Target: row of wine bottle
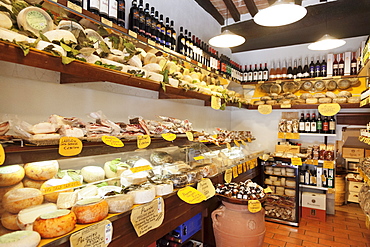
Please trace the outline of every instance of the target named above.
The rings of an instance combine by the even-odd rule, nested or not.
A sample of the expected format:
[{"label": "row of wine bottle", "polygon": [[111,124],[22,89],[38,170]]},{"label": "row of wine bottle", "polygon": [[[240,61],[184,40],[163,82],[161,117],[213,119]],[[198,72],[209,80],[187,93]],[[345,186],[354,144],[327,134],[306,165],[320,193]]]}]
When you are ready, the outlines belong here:
[{"label": "row of wine bottle", "polygon": [[336,122],[334,116],[332,116],[329,118],[326,116],[322,117],[319,113],[317,119],[316,117],[316,113],[312,113],[312,115],[310,118],[310,113],[306,113],[306,117],[304,117],[304,113],[301,113],[301,116],[299,122],[299,133],[310,133],[331,134],[335,134],[336,132]]},{"label": "row of wine bottle", "polygon": [[299,172],[300,181],[300,184],[315,186],[322,187],[333,188],[334,186],[334,171],[333,169],[329,169],[317,167],[312,165],[308,165],[306,166],[301,168]]}]

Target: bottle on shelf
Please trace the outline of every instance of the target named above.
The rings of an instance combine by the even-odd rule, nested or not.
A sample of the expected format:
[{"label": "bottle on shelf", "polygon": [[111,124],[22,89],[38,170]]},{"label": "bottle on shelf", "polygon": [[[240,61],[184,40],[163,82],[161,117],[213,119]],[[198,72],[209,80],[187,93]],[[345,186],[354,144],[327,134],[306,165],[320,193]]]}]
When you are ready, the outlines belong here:
[{"label": "bottle on shelf", "polygon": [[299,133],[305,133],[305,124],[304,113],[301,113],[301,117],[299,121]]},{"label": "bottle on shelf", "polygon": [[160,33],[161,37],[160,44],[163,46],[165,46],[166,40],[166,30],[165,25],[163,21],[163,16],[161,13],[159,16],[160,29]]},{"label": "bottle on shelf", "polygon": [[332,117],[331,115],[331,117],[329,121],[329,133],[331,134],[335,134],[336,132],[336,122],[333,115]]},{"label": "bottle on shelf", "polygon": [[357,75],[357,65],[356,52],[352,52],[352,56],[351,65],[350,75]]},{"label": "bottle on shelf", "polygon": [[315,76],[315,68],[314,59],[312,56],[311,61],[309,65],[309,70],[310,78],[314,78]]},{"label": "bottle on shelf", "polygon": [[327,180],[327,187],[329,188],[333,188],[333,177],[334,176],[330,175],[330,170],[331,170],[333,169],[329,169],[329,174]]},{"label": "bottle on shelf", "polygon": [[310,129],[311,129],[310,133],[316,133],[317,131],[317,122],[315,113],[313,113],[312,116],[311,120],[311,124]]},{"label": "bottle on shelf", "polygon": [[142,35],[140,36],[145,37],[145,15],[143,3],[143,0],[139,0],[139,7],[138,5],[139,13],[139,35]]},{"label": "bottle on shelf", "polygon": [[152,24],[151,31],[151,40],[154,40],[152,41],[157,42],[157,37],[158,33],[157,28],[158,19],[155,16],[155,8],[153,7],[151,7],[151,26]]},{"label": "bottle on shelf", "polygon": [[317,60],[317,61],[315,65],[315,77],[319,77],[322,76],[321,73],[321,67],[320,58],[318,55]]},{"label": "bottle on shelf", "polygon": [[322,186],[324,187],[328,187],[328,178],[327,171],[324,169],[322,177]]},{"label": "bottle on shelf", "polygon": [[308,63],[308,56],[307,58],[306,56],[304,65],[303,70],[302,74],[303,72],[303,78],[308,78],[310,77],[310,73]]},{"label": "bottle on shelf", "polygon": [[302,78],[303,76],[303,69],[301,63],[301,59],[298,59],[297,76],[296,74],[297,79],[298,78]]},{"label": "bottle on shelf", "polygon": [[145,6],[144,14],[145,16],[145,27],[144,32],[145,36],[147,39],[151,39],[152,35],[152,18],[150,14],[149,3],[146,3]]},{"label": "bottle on shelf", "polygon": [[162,38],[162,35],[161,31],[162,27],[161,24],[159,20],[159,12],[157,11],[155,11],[156,28],[156,38],[157,36],[156,42],[157,44],[161,44],[163,36]]},{"label": "bottle on shelf", "polygon": [[172,30],[171,30],[169,17],[166,17],[165,32],[165,46],[170,49],[171,49],[172,34]]},{"label": "bottle on shelf", "polygon": [[70,2],[71,2],[78,6],[83,7],[83,1],[81,0],[71,0],[73,1],[70,0]]},{"label": "bottle on shelf", "polygon": [[327,63],[325,59],[325,56],[323,56],[323,59],[321,63],[321,68],[320,72],[322,77],[326,77],[327,75]]},{"label": "bottle on shelf", "polygon": [[333,69],[333,76],[338,76],[339,74],[339,64],[337,58],[338,54],[334,54]]},{"label": "bottle on shelf", "polygon": [[109,0],[108,3],[109,4],[108,7],[108,18],[112,23],[117,24],[118,6],[118,0]]},{"label": "bottle on shelf", "polygon": [[139,10],[137,6],[137,1],[135,0],[133,0],[131,6],[129,16],[129,30],[130,30],[136,33],[139,33]]},{"label": "bottle on shelf", "polygon": [[338,74],[339,76],[343,76],[344,74],[344,64],[343,55],[341,52],[340,57],[340,59],[338,63]]},{"label": "bottle on shelf", "polygon": [[305,185],[309,185],[310,183],[310,176],[311,178],[310,169],[309,171],[308,167],[306,167],[305,174],[305,179],[304,183]]},{"label": "bottle on shelf", "polygon": [[300,185],[301,184],[305,184],[305,173],[303,169],[300,169],[299,175],[300,173],[299,180]]},{"label": "bottle on shelf", "polygon": [[325,116],[323,122],[323,133],[327,134],[328,132],[329,134],[329,122],[327,116]]},{"label": "bottle on shelf", "polygon": [[117,3],[118,4],[117,9],[117,24],[122,27],[125,27],[125,15],[126,11],[125,6],[125,0],[118,0]]},{"label": "bottle on shelf", "polygon": [[283,60],[281,71],[281,77],[282,79],[286,79],[287,77],[287,71],[286,60]]},{"label": "bottle on shelf", "polygon": [[99,0],[99,7],[100,15],[101,17],[107,19],[108,21],[109,17],[109,0]]},{"label": "bottle on shelf", "polygon": [[310,113],[308,113],[306,114],[305,125],[305,131],[306,133],[310,133],[311,131],[311,124]]},{"label": "bottle on shelf", "polygon": [[254,81],[253,78],[253,72],[252,65],[249,66],[248,75],[248,82],[253,82]]},{"label": "bottle on shelf", "polygon": [[172,35],[171,42],[171,50],[176,51],[177,35],[176,31],[174,27],[174,22],[175,21],[171,20],[170,25]]},{"label": "bottle on shelf", "polygon": [[310,177],[310,185],[312,186],[316,186],[317,184],[316,185],[317,180],[316,175],[316,170],[314,167],[310,172],[311,176]]},{"label": "bottle on shelf", "polygon": [[274,80],[276,77],[276,72],[274,66],[274,61],[272,61],[270,69],[269,78],[270,80]]},{"label": "bottle on shelf", "polygon": [[258,81],[258,73],[257,64],[255,64],[255,67],[253,71],[253,81],[256,82]]},{"label": "bottle on shelf", "polygon": [[292,62],[290,59],[289,64],[287,71],[287,78],[289,79],[293,79],[293,73]]},{"label": "bottle on shelf", "polygon": [[297,77],[297,61],[295,58],[294,62],[293,71],[292,70],[293,79],[296,79]]},{"label": "bottle on shelf", "polygon": [[263,79],[262,77],[263,81],[268,81],[269,77],[269,71],[267,67],[267,63],[266,62],[264,68],[262,72],[263,74]]},{"label": "bottle on shelf", "polygon": [[180,33],[178,37],[177,42],[176,51],[181,54],[184,55],[185,55],[185,37],[183,33],[183,28],[181,25],[180,29]]},{"label": "bottle on shelf", "polygon": [[275,70],[275,79],[279,79],[278,80],[282,78],[281,68],[280,65],[280,61],[278,61],[277,64],[277,66]]},{"label": "bottle on shelf", "polygon": [[316,125],[317,133],[323,133],[323,124],[321,116],[321,114],[318,114],[318,117],[316,121]]},{"label": "bottle on shelf", "polygon": [[190,57],[190,50],[188,38],[188,31],[186,28],[184,33],[185,43],[185,53],[184,55],[188,57]]},{"label": "bottle on shelf", "polygon": [[263,71],[262,64],[261,62],[259,67],[258,74],[258,81],[262,81],[263,79]]}]

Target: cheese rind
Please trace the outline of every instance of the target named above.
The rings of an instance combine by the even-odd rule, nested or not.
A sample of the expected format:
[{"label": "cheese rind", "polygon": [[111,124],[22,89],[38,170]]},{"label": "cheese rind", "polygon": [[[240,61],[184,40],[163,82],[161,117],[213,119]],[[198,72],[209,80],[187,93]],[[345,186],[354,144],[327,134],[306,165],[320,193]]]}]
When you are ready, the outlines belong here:
[{"label": "cheese rind", "polygon": [[103,168],[98,166],[86,166],[81,169],[81,175],[82,175],[85,182],[89,183],[99,181],[99,180],[103,180],[105,177],[105,173]]},{"label": "cheese rind", "polygon": [[53,238],[61,236],[70,232],[75,228],[76,222],[76,216],[73,212],[69,210],[62,209],[58,210],[52,212],[40,215],[35,221],[33,227],[34,231],[38,232],[42,238]]},{"label": "cheese rind", "polygon": [[41,241],[41,237],[39,233],[32,231],[18,231],[10,233],[0,236],[0,247],[34,247],[38,246],[39,242]]},{"label": "cheese rind", "polygon": [[38,217],[46,212],[51,212],[57,210],[57,205],[53,203],[45,203],[47,204],[43,204],[30,207],[24,209],[19,212],[17,216],[17,225],[23,230],[33,230],[33,224],[34,222]]},{"label": "cheese rind", "polygon": [[4,209],[9,212],[14,213],[19,213],[19,211],[28,207],[36,205],[40,205],[43,202],[44,198],[40,190],[33,188],[20,188],[18,189],[14,189],[9,191],[4,195],[2,200]]},{"label": "cheese rind", "polygon": [[108,215],[109,209],[108,203],[103,199],[97,199],[93,198],[95,199],[87,199],[79,201],[72,207],[72,210],[75,214],[77,218],[77,222],[82,224],[93,223],[99,221],[103,219]]},{"label": "cheese rind", "polygon": [[58,161],[54,160],[49,160],[51,161],[44,161],[38,162],[26,163],[24,167],[25,171],[27,177],[34,180],[46,180],[50,179],[54,177],[58,171],[59,167],[59,165]]},{"label": "cheese rind", "polygon": [[20,228],[17,223],[17,214],[13,214],[8,212],[6,212],[2,214],[1,219],[1,224],[6,228],[10,230],[20,230]]},{"label": "cheese rind", "polygon": [[0,186],[10,186],[14,185],[18,183],[24,178],[25,172],[23,167],[19,165],[11,165],[9,166],[1,167],[0,170]]},{"label": "cheese rind", "polygon": [[105,198],[109,206],[109,212],[112,213],[122,213],[127,211],[130,210],[133,205],[134,201],[133,196],[128,194],[120,194],[118,195],[112,196]]}]

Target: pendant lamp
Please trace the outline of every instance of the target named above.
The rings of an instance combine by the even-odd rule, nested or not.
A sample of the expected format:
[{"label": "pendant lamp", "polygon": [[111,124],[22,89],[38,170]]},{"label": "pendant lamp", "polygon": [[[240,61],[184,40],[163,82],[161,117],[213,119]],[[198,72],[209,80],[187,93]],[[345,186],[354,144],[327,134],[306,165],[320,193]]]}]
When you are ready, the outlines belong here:
[{"label": "pendant lamp", "polygon": [[[227,29],[225,29],[221,34],[214,37],[210,39],[208,43],[212,46],[222,48],[228,48],[238,46],[244,43],[245,42],[245,38],[232,32]],[[226,22],[226,26],[227,26],[228,18],[228,12],[227,10]]]},{"label": "pendant lamp", "polygon": [[307,10],[303,6],[297,5],[293,1],[287,0],[277,0],[276,2],[267,8],[259,11],[257,13],[253,18],[255,23],[264,26],[268,26],[272,27],[277,26],[281,26],[289,24],[296,22],[300,20],[307,14]]},{"label": "pendant lamp", "polygon": [[343,46],[346,42],[346,41],[339,39],[337,39],[327,34],[325,34],[322,38],[315,42],[310,44],[308,47],[308,49],[313,50],[328,50],[336,48]]}]

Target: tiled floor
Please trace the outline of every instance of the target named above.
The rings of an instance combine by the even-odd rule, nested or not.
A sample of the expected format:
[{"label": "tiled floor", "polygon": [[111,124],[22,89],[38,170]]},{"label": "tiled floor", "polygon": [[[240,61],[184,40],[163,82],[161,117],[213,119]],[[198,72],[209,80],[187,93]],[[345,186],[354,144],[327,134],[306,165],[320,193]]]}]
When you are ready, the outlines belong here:
[{"label": "tiled floor", "polygon": [[301,219],[298,227],[294,227],[270,222],[266,222],[266,233],[263,247],[293,247],[297,246],[318,247],[326,247],[330,246],[335,247],[370,247],[370,230],[367,229],[365,225],[365,217],[359,205],[354,203],[350,203],[342,206],[337,206],[335,215],[327,215],[326,222],[311,220]]}]

